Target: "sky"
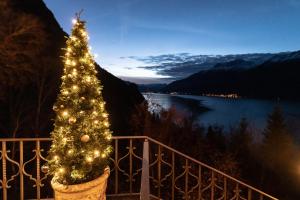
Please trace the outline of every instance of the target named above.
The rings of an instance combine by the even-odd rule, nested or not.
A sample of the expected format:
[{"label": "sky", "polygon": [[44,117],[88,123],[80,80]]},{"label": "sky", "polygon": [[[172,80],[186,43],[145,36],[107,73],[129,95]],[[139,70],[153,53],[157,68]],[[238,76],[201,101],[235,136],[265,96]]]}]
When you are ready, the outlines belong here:
[{"label": "sky", "polygon": [[146,67],[156,64],[161,64],[164,60],[158,63],[156,59],[149,63],[149,58],[161,58],[165,55],[170,56],[184,55],[188,58],[197,55],[219,55],[253,53],[267,53],[300,50],[300,0],[45,0],[47,7],[51,10],[63,29],[69,34],[75,13],[83,9],[82,19],[86,21],[93,53],[98,54],[96,61],[105,69],[115,75],[124,79],[139,83],[152,83],[172,79],[172,75],[158,73],[154,68],[150,69]]}]

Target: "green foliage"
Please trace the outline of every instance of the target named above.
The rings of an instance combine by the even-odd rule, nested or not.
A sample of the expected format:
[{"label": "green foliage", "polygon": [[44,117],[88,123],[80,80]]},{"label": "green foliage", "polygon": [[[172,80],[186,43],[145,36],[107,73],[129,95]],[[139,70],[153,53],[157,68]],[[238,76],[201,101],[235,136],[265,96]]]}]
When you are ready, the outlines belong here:
[{"label": "green foliage", "polygon": [[100,82],[97,78],[94,62],[88,47],[88,37],[85,28],[85,22],[77,19],[72,30],[72,34],[67,41],[67,47],[65,50],[64,62],[65,62],[60,91],[53,109],[56,113],[55,126],[51,135],[53,142],[49,154],[49,166],[50,172],[59,183],[68,184],[75,184],[89,181],[94,179],[101,175],[108,162],[108,157],[113,148],[110,146],[111,134],[109,127],[108,115],[105,109],[105,103],[102,97],[102,87]]}]

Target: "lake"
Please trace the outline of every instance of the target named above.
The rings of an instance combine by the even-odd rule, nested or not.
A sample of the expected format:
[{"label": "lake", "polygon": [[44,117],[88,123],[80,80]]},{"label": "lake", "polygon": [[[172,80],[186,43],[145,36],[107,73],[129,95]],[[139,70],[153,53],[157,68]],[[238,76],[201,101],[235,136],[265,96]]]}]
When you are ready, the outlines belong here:
[{"label": "lake", "polygon": [[[261,130],[265,127],[267,118],[272,111],[275,105],[279,103],[279,104],[283,111],[288,125],[291,130],[299,135],[300,131],[300,102],[294,101],[276,101],[260,99],[251,99],[241,98],[235,99],[216,97],[199,96],[189,95],[176,95],[153,93],[142,93],[147,100],[157,104],[166,109],[174,106],[177,110],[188,113],[194,113],[199,111],[197,118],[197,123],[204,125],[211,125],[216,124],[223,125],[225,129],[235,125],[239,122],[242,117],[247,118],[252,128],[259,130]],[[199,105],[200,109],[195,109],[195,103]],[[210,110],[204,110],[201,107],[205,107]]]}]

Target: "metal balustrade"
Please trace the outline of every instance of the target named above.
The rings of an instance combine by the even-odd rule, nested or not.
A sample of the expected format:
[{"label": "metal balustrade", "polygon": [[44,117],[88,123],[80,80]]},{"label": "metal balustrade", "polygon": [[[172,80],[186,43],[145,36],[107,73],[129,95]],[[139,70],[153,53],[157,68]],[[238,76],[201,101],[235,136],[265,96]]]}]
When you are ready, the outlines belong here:
[{"label": "metal balustrade", "polygon": [[[153,139],[146,136],[122,136],[118,137],[113,137],[112,143],[114,148],[114,152],[111,156],[111,173],[108,184],[107,192],[108,196],[137,195],[141,195],[146,200],[148,196],[152,199],[194,199],[205,200],[209,199],[214,200],[258,200],[275,200],[277,199],[251,186],[182,153]],[[41,167],[46,161],[47,150],[49,149],[51,140],[50,138],[9,138],[7,139],[0,139],[1,147],[0,155],[1,165],[0,190],[2,199],[32,199],[53,198],[53,193],[50,184],[51,177],[41,171]]]}]

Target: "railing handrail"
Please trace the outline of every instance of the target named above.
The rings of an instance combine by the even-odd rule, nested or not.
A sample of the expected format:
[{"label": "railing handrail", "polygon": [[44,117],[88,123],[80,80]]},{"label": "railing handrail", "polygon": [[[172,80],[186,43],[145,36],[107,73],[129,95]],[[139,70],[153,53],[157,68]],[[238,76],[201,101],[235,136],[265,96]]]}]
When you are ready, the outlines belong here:
[{"label": "railing handrail", "polygon": [[215,168],[210,166],[183,153],[177,150],[162,143],[156,140],[149,137],[147,137],[148,140],[157,144],[167,149],[176,153],[185,158],[196,163],[213,171],[221,175],[246,187],[252,190],[261,194],[274,200],[278,200],[278,199],[262,191],[235,178]]},{"label": "railing handrail", "polygon": [[[227,178],[256,192],[269,198],[274,200],[278,200],[278,199],[254,187],[229,175],[219,170],[189,156],[179,151],[160,142],[148,136],[114,136],[113,135],[112,140],[134,139],[145,139],[149,140],[149,141],[161,146],[168,150],[177,154],[197,164],[215,172]],[[53,139],[49,138],[0,138],[0,142],[17,142],[21,141],[25,142],[42,141],[50,141]]]}]

